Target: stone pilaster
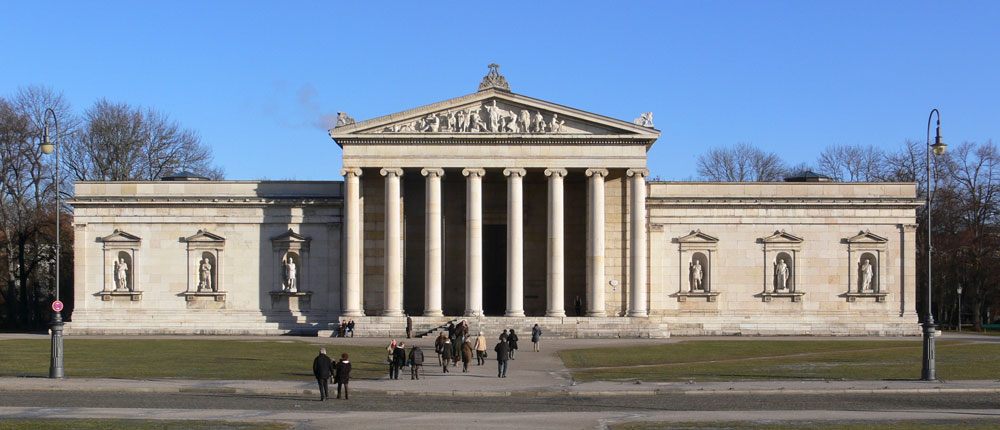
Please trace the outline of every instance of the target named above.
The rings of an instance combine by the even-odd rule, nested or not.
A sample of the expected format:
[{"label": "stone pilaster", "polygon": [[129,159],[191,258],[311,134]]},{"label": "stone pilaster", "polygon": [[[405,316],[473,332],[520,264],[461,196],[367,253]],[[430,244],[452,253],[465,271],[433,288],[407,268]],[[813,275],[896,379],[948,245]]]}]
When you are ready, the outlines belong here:
[{"label": "stone pilaster", "polygon": [[382,313],[385,316],[402,316],[402,273],[401,228],[400,179],[403,173],[402,169],[396,168],[383,168],[380,172],[385,178],[385,282],[384,287],[385,301]]},{"label": "stone pilaster", "polygon": [[588,169],[584,172],[588,178],[587,263],[588,268],[587,279],[587,316],[606,316],[605,305],[605,216],[604,179],[608,174],[608,169]]},{"label": "stone pilaster", "polygon": [[467,199],[466,222],[467,226],[466,243],[466,297],[465,316],[477,316],[482,314],[483,265],[482,198],[482,178],[485,174],[485,170],[481,168],[467,168],[462,171],[467,178]]},{"label": "stone pilaster", "polygon": [[442,316],[442,211],[441,188],[441,180],[445,170],[438,168],[426,168],[421,170],[421,174],[426,177],[426,187],[425,262],[425,299],[424,316]]},{"label": "stone pilaster", "polygon": [[342,315],[350,317],[363,316],[361,297],[362,263],[361,258],[362,247],[361,238],[361,222],[360,177],[363,171],[358,168],[343,168],[340,173],[344,177],[345,235],[344,280],[342,294]]},{"label": "stone pilaster", "polygon": [[648,317],[647,298],[647,247],[646,210],[645,206],[646,194],[646,186],[645,177],[649,174],[647,169],[628,169],[626,173],[631,180],[630,219],[630,239],[629,266],[630,270],[629,283],[629,295],[630,299],[628,317]]},{"label": "stone pilaster", "polygon": [[509,168],[502,171],[508,178],[507,232],[508,236],[507,247],[507,307],[505,316],[512,317],[519,317],[524,316],[523,301],[523,252],[524,248],[523,237],[523,177],[526,173],[525,169],[515,168]]},{"label": "stone pilaster", "polygon": [[564,294],[565,259],[564,248],[564,198],[563,179],[567,173],[567,169],[547,169],[543,172],[548,178],[548,213],[547,236],[547,299],[546,316],[553,317],[565,317],[564,305],[565,301]]}]

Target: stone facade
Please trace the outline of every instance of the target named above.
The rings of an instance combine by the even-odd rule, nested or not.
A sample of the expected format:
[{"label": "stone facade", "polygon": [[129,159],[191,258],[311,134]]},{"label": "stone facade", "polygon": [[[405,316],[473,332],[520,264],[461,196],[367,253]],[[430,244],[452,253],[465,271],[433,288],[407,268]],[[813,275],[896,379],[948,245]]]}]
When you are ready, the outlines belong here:
[{"label": "stone facade", "polygon": [[494,68],[477,93],[358,123],[343,112],[330,137],[343,148],[344,182],[81,182],[76,184],[76,308],[69,330],[79,333],[247,333],[330,332],[342,321],[355,319],[361,335],[400,335],[406,314],[415,315],[415,331],[426,334],[454,318],[469,318],[474,329],[527,328],[539,322],[550,335],[573,337],[661,337],[673,335],[916,335],[914,233],[916,198],[914,184],[796,183],[706,183],[646,182],[646,151],[660,137],[648,112],[634,122],[621,121],[515,94]]}]

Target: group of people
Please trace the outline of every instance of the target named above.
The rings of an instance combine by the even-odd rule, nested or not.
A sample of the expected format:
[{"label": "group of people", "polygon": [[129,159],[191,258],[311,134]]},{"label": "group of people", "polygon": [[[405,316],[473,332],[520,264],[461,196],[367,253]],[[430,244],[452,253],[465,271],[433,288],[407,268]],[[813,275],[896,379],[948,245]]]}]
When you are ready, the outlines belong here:
[{"label": "group of people", "polygon": [[481,331],[473,344],[470,334],[467,320],[463,320],[457,325],[449,321],[446,331],[442,331],[440,335],[435,341],[435,351],[438,357],[439,365],[441,365],[444,373],[449,373],[449,364],[456,366],[461,359],[463,365],[463,372],[468,372],[468,366],[472,359],[474,352],[479,366],[485,362],[486,350],[486,339]]},{"label": "group of people", "polygon": [[337,399],[340,399],[342,391],[345,399],[349,399],[349,385],[351,369],[351,365],[348,353],[343,353],[340,360],[335,363],[326,353],[326,348],[320,348],[318,356],[314,359],[313,366],[313,373],[317,380],[321,397],[320,402],[329,399],[328,388],[331,381],[337,384]]},{"label": "group of people", "polygon": [[341,322],[338,328],[338,337],[347,337],[348,332],[350,335],[350,337],[354,337],[355,323],[353,319],[345,323]]}]

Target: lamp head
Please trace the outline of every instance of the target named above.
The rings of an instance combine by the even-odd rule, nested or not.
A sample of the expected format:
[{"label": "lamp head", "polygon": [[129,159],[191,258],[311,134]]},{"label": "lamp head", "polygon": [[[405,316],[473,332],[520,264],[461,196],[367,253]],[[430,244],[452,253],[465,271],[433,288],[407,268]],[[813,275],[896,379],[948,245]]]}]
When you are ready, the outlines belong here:
[{"label": "lamp head", "polygon": [[51,154],[54,149],[54,145],[50,141],[48,135],[48,130],[47,125],[44,130],[42,141],[38,144],[41,151],[45,154]]},{"label": "lamp head", "polygon": [[947,145],[943,141],[940,130],[939,125],[936,129],[936,133],[935,142],[932,146],[933,153],[936,155],[943,155],[946,151]]},{"label": "lamp head", "polygon": [[957,289],[957,293],[960,294],[962,294],[962,286],[960,285],[958,285]]}]

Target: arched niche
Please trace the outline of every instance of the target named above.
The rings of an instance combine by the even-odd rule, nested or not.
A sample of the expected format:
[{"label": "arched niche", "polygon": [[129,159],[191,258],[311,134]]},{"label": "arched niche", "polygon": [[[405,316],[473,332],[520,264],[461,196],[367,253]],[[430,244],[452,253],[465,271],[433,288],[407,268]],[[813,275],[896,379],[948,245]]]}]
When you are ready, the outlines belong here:
[{"label": "arched niche", "polygon": [[132,253],[127,250],[120,250],[117,255],[114,264],[114,291],[134,291],[134,277],[133,279],[134,267]]},{"label": "arched niche", "polygon": [[298,252],[294,251],[287,251],[281,259],[282,263],[281,282],[281,290],[289,292],[297,292],[301,284],[301,275],[302,259]]},{"label": "arched niche", "polygon": [[[715,302],[719,294],[713,283],[714,263],[713,258],[717,255],[716,251],[719,239],[699,230],[695,230],[684,236],[674,238],[673,242],[678,244],[677,290],[672,296],[676,297],[678,302],[685,302],[690,298],[702,298],[710,302]],[[696,281],[695,275],[700,272],[700,283]]]},{"label": "arched niche", "polygon": [[847,268],[849,275],[846,287],[847,291],[841,296],[846,298],[848,302],[854,302],[858,298],[874,298],[876,302],[884,302],[889,292],[886,287],[885,280],[882,275],[884,273],[883,260],[888,248],[888,239],[865,230],[854,236],[842,240],[847,246]]},{"label": "arched niche", "polygon": [[198,277],[197,292],[218,292],[219,286],[217,274],[218,272],[218,259],[212,250],[201,251],[198,262]]},{"label": "arched niche", "polygon": [[787,232],[782,229],[769,236],[758,239],[758,243],[762,244],[763,258],[762,264],[763,282],[763,292],[757,295],[765,302],[770,302],[774,298],[787,298],[794,302],[799,302],[804,294],[800,285],[798,273],[801,269],[798,264],[798,258],[804,238]]},{"label": "arched niche", "polygon": [[689,263],[689,274],[688,278],[689,288],[689,292],[711,292],[711,263],[707,253],[702,251],[696,251],[691,254],[691,260]]},{"label": "arched niche", "polygon": [[878,269],[879,265],[877,256],[871,252],[863,252],[858,262],[857,281],[858,292],[865,293],[879,293],[879,283]]},{"label": "arched niche", "polygon": [[199,230],[196,234],[183,239],[187,244],[188,268],[188,289],[182,294],[189,303],[189,307],[202,306],[195,304],[201,300],[211,299],[217,302],[225,302],[226,298],[225,284],[226,278],[224,252],[226,238],[205,230]]},{"label": "arched niche", "polygon": [[[271,283],[273,292],[303,292],[312,290],[309,275],[309,252],[311,239],[300,234],[289,228],[286,232],[271,238],[274,265],[272,269],[273,274]],[[288,279],[289,261],[294,264],[295,274],[294,290],[289,284]]]},{"label": "arched niche", "polygon": [[103,246],[103,284],[100,291],[94,294],[101,297],[102,301],[109,301],[119,299],[136,301],[141,300],[140,259],[141,240],[138,236],[121,230],[116,229],[109,235],[97,239]]},{"label": "arched niche", "polygon": [[795,292],[795,260],[789,252],[782,251],[777,253],[772,264],[774,273],[773,280],[773,291],[778,292]]}]

